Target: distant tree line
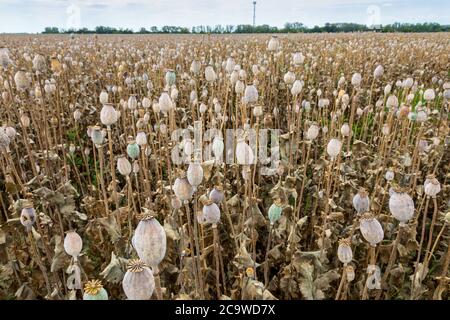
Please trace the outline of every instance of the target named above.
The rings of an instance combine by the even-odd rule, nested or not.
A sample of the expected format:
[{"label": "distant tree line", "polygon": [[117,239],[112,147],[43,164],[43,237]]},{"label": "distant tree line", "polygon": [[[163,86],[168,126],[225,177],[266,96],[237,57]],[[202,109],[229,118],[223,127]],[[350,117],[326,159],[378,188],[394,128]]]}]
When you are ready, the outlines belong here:
[{"label": "distant tree line", "polygon": [[151,29],[142,28],[137,31],[130,29],[115,28],[103,26],[98,26],[93,30],[85,28],[76,30],[72,29],[65,30],[54,27],[46,27],[42,34],[69,34],[73,33],[78,34],[205,34],[209,33],[214,34],[223,34],[262,33],[317,33],[362,32],[366,31],[389,32],[450,32],[450,25],[442,25],[438,23],[418,23],[414,24],[408,23],[396,23],[376,26],[371,28],[363,24],[349,23],[327,23],[323,26],[315,26],[311,28],[299,22],[292,23],[286,23],[282,28],[266,25],[259,25],[254,27],[246,24],[234,26],[235,25],[197,26],[190,28],[174,26],[164,26],[160,28],[156,26],[149,27]]}]

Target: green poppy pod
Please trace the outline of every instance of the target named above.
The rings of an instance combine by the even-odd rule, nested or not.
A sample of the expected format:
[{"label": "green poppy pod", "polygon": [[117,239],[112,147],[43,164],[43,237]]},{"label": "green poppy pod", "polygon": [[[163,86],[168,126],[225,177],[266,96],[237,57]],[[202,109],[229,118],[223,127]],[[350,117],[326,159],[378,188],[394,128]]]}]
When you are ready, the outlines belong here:
[{"label": "green poppy pod", "polygon": [[170,69],[168,70],[167,71],[165,76],[166,84],[169,86],[171,86],[175,84],[176,79],[176,75],[174,71],[175,70]]},{"label": "green poppy pod", "polygon": [[409,112],[408,115],[408,119],[411,121],[416,121],[417,119],[417,113],[415,112]]},{"label": "green poppy pod", "polygon": [[283,209],[281,206],[280,201],[275,201],[270,207],[268,212],[268,216],[271,223],[272,224],[273,224],[280,219]]},{"label": "green poppy pod", "polygon": [[127,153],[130,158],[133,159],[133,160],[138,158],[139,157],[140,149],[138,144],[133,140],[129,140],[127,147]]},{"label": "green poppy pod", "polygon": [[92,128],[91,135],[91,139],[94,144],[98,146],[102,145],[104,138],[101,128],[98,126],[93,126]]},{"label": "green poppy pod", "polygon": [[108,296],[107,292],[103,287],[100,281],[98,280],[92,280],[87,282],[84,289],[83,300],[108,300]]}]

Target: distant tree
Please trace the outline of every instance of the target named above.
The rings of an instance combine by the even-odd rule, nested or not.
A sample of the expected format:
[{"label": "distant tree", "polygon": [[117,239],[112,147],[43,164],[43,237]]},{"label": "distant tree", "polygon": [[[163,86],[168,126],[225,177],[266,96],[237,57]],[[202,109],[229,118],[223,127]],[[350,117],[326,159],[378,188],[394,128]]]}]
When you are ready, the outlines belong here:
[{"label": "distant tree", "polygon": [[234,26],[232,25],[227,25],[225,28],[225,33],[232,33],[234,29]]},{"label": "distant tree", "polygon": [[43,33],[46,34],[56,34],[60,33],[58,28],[56,27],[46,27]]},{"label": "distant tree", "polygon": [[[227,33],[277,33],[281,32],[290,33],[295,33],[299,32],[312,33],[331,32],[329,33],[344,32],[362,32],[374,30],[365,25],[353,23],[327,23],[323,26],[315,26],[311,28],[306,27],[303,23],[297,22],[286,22],[282,29],[264,24],[253,27],[252,25],[244,24],[235,26],[231,25],[227,25],[224,27],[220,25],[210,26],[193,26],[190,31],[187,27],[173,26],[164,26],[160,29],[156,26],[152,26],[149,31],[143,28],[136,32],[131,29],[119,29],[103,26],[97,26],[93,31],[86,28],[76,30],[72,29],[66,30],[55,27],[46,27],[42,33],[46,34],[71,33],[90,34],[88,33],[107,34],[128,34],[139,33],[143,34],[150,33],[165,33],[186,34],[191,32],[195,34],[214,33],[218,34]],[[415,24],[394,22],[396,23],[380,26],[376,30],[384,33],[389,32],[450,32],[450,25],[441,25],[437,23],[419,23]]]}]

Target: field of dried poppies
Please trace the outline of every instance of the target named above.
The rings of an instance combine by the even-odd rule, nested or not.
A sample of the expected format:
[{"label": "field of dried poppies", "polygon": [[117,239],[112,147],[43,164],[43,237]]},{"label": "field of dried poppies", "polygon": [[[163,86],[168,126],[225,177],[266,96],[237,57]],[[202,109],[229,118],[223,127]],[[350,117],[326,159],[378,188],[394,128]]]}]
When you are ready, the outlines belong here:
[{"label": "field of dried poppies", "polygon": [[125,299],[358,299],[448,299],[450,295],[450,140],[449,117],[450,89],[450,51],[447,33],[423,34],[360,34],[260,35],[44,36],[0,35],[0,299],[82,299],[86,300]]}]

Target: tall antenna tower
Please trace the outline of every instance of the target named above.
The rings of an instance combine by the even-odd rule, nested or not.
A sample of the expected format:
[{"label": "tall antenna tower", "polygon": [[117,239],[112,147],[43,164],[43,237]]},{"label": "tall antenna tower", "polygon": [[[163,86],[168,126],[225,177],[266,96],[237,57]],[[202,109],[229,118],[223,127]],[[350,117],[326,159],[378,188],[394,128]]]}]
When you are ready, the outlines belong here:
[{"label": "tall antenna tower", "polygon": [[253,2],[253,28],[255,27],[256,15],[256,3],[258,2],[254,1]]}]

